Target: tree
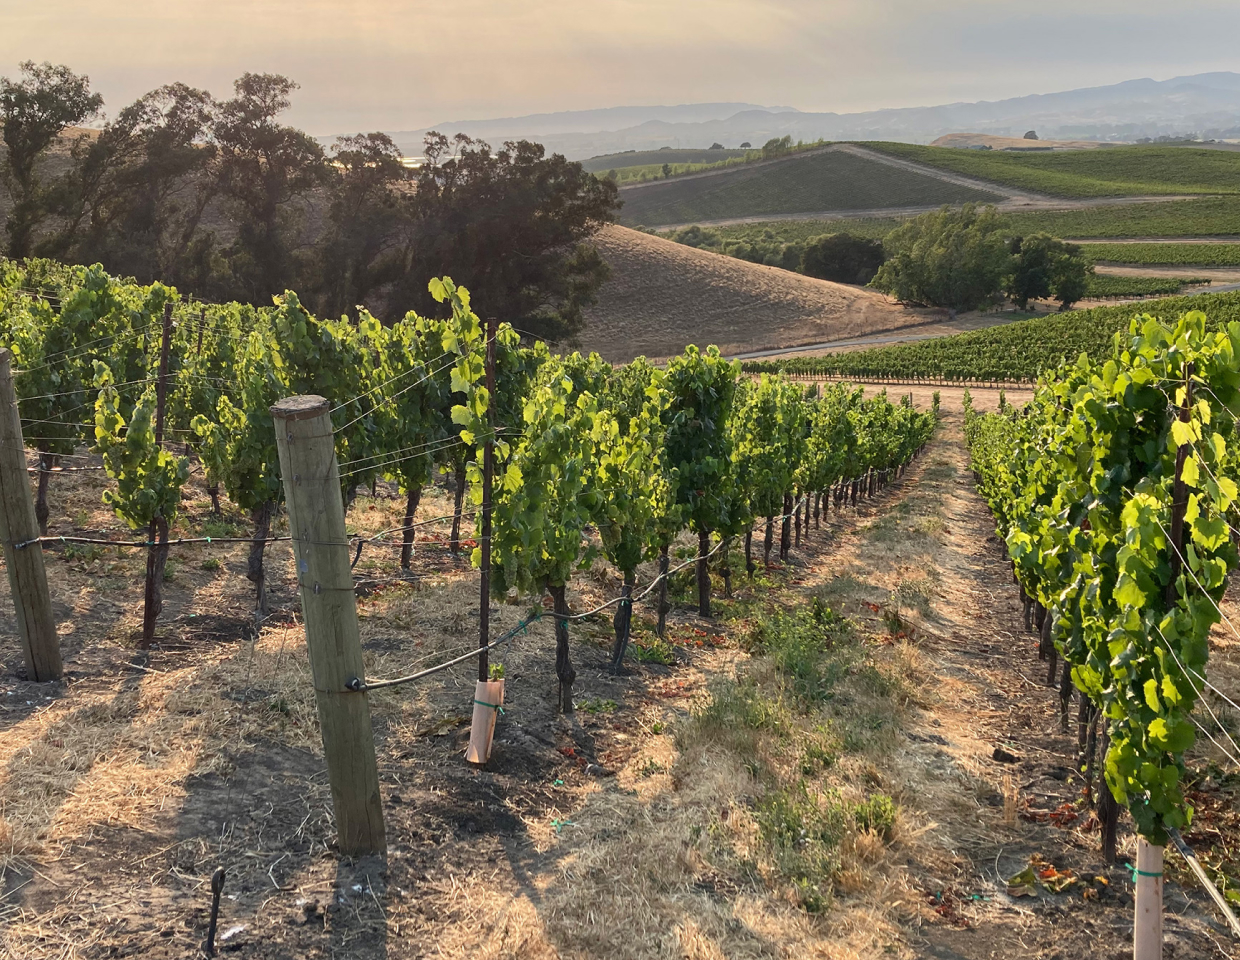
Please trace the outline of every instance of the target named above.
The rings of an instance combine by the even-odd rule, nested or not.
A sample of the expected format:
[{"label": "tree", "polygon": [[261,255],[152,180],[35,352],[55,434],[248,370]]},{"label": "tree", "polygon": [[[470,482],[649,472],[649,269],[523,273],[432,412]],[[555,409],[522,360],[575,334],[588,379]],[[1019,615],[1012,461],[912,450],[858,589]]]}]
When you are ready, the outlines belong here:
[{"label": "tree", "polygon": [[63,224],[41,247],[50,253],[82,262],[106,262],[110,270],[148,282],[158,279],[202,290],[209,289],[211,241],[198,232],[207,208],[218,192],[214,171],[217,149],[208,141],[217,108],[209,93],[177,83],[151,91],[126,108],[93,139],[79,142],[75,149],[75,167],[62,181],[54,196]]},{"label": "tree", "polygon": [[958,210],[946,207],[908,221],[885,238],[884,245],[888,258],[869,285],[892,295],[902,301],[950,308],[956,310],[971,310],[997,302],[1013,266],[998,214],[994,207],[979,208],[971,203]]},{"label": "tree", "polygon": [[401,268],[400,233],[407,216],[408,196],[398,188],[410,175],[402,163],[399,149],[387,134],[375,133],[338,138],[332,150],[332,173],[328,175],[330,198],[324,233],[317,243],[306,274],[306,285],[313,295],[316,313],[338,316],[367,301],[379,286],[396,278]]},{"label": "tree", "polygon": [[752,149],[752,144],[748,141],[740,143],[739,148],[742,149]]},{"label": "tree", "polygon": [[36,230],[47,214],[38,168],[40,161],[56,139],[70,126],[83,123],[94,117],[103,105],[103,96],[91,92],[89,78],[72,72],[67,66],[27,61],[20,65],[22,79],[16,81],[0,76],[0,109],[6,153],[0,170],[12,202],[7,219],[8,255],[16,260],[29,256],[34,248]]},{"label": "tree", "polygon": [[718,142],[714,142],[709,149],[712,150],[721,150],[725,149],[722,144]]},{"label": "tree", "polygon": [[845,233],[818,236],[806,244],[801,254],[799,270],[806,275],[834,282],[865,285],[871,281],[884,262],[885,256],[882,241],[858,237]]},{"label": "tree", "polygon": [[1092,268],[1085,259],[1078,245],[1070,244],[1041,232],[1025,238],[1015,237],[1010,243],[1013,260],[1012,273],[1008,282],[1008,295],[1021,310],[1026,309],[1029,300],[1045,298],[1055,294],[1065,307],[1084,295]]},{"label": "tree", "polygon": [[1013,271],[1008,283],[1008,295],[1019,309],[1025,310],[1030,299],[1043,299],[1051,294],[1051,273],[1055,252],[1053,248],[1055,241],[1046,234],[1036,234],[1027,238],[1013,237],[1009,244],[1014,260]]},{"label": "tree", "polygon": [[1030,140],[1038,140],[1039,138],[1035,130],[1029,130],[1023,135],[1023,139]]},{"label": "tree", "polygon": [[1052,277],[1052,292],[1059,301],[1061,310],[1065,310],[1084,296],[1088,289],[1090,279],[1094,273],[1094,267],[1085,257],[1079,245],[1059,241],[1063,246],[1063,253],[1056,261]]},{"label": "tree", "polygon": [[779,138],[772,138],[766,142],[762,148],[762,154],[764,159],[787,155],[792,149],[792,139],[790,135]]},{"label": "tree", "polygon": [[672,168],[670,164],[664,163],[661,169],[664,179],[670,178],[672,174]]},{"label": "tree", "polygon": [[299,85],[280,75],[246,73],[234,83],[235,97],[221,104],[214,128],[214,141],[220,152],[220,192],[229,200],[238,221],[237,238],[227,252],[231,284],[241,298],[260,304],[292,285],[295,274],[294,249],[298,244],[299,222],[297,202],[325,180],[327,170],[322,147],[307,133],[276,122],[279,115],[291,106],[291,94]]},{"label": "tree", "polygon": [[731,441],[728,430],[740,365],[725,360],[714,345],[704,353],[691,344],[683,354],[672,359],[667,368],[663,382],[668,398],[663,417],[664,441],[668,465],[675,475],[677,501],[684,511],[684,517],[699,537],[697,576],[699,614],[710,617],[710,584],[708,560],[711,532],[729,524],[730,508],[727,486],[731,481]]},{"label": "tree", "polygon": [[500,315],[520,331],[555,340],[571,339],[583,327],[582,313],[609,272],[595,248],[585,242],[605,223],[613,222],[619,202],[615,183],[595,177],[560,155],[545,156],[543,146],[527,142],[508,143],[494,155],[488,145],[461,135],[452,140],[434,133],[427,136],[424,151],[428,162],[415,174],[411,220],[404,248],[403,278],[394,287],[393,298],[404,307],[428,312],[425,277],[449,275],[469,288],[483,315]]}]

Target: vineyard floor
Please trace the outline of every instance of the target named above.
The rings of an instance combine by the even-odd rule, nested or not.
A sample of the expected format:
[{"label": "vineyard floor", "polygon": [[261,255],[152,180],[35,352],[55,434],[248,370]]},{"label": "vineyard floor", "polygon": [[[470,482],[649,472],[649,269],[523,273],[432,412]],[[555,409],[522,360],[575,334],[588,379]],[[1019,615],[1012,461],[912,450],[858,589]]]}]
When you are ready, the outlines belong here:
[{"label": "vineyard floor", "polygon": [[[242,549],[184,554],[170,590],[162,647],[139,661],[132,650],[142,558],[48,554],[57,614],[66,624],[68,682],[53,692],[14,679],[12,606],[0,603],[4,664],[0,705],[0,957],[25,960],[114,956],[191,957],[205,930],[211,870],[228,868],[220,925],[224,954],[255,958],[770,958],[1117,958],[1130,955],[1131,887],[1126,868],[1103,869],[1087,813],[1070,820],[1060,806],[1076,797],[1072,736],[1058,733],[1056,694],[1046,686],[991,521],[973,487],[948,389],[941,433],[901,480],[857,509],[832,514],[783,568],[737,584],[737,598],[709,623],[678,607],[666,663],[636,662],[619,678],[604,669],[611,625],[603,617],[573,625],[577,715],[556,717],[551,629],[542,621],[496,658],[506,663],[506,703],[490,768],[476,771],[462,762],[473,679],[465,665],[422,685],[377,692],[372,699],[389,848],[388,861],[340,861],[331,849],[330,805],[295,599],[288,589],[287,544],[271,545],[278,614],[253,643],[238,639],[248,594]],[[901,808],[890,844],[864,833],[843,854],[833,903],[819,916],[793,905],[788,886],[755,851],[753,758],[693,732],[692,714],[737,673],[762,668],[740,645],[753,618],[803,603],[816,594],[855,621],[867,663],[890,681],[882,698],[868,687],[860,665],[839,680],[840,724],[865,733],[865,745],[840,757],[838,777],[889,793]],[[477,624],[476,577],[436,546],[444,528],[433,526],[415,558],[415,585],[386,585],[359,605],[368,676],[392,676],[469,647]],[[1167,958],[1228,958],[1226,933],[1199,892],[1168,883]],[[100,486],[83,473],[52,481],[53,531],[124,535],[98,505]],[[1096,901],[1072,892],[1011,899],[1003,882],[1034,858],[1110,881]],[[1240,836],[1228,796],[1206,784],[1191,840],[1235,844]],[[362,497],[350,512],[350,527],[366,534],[392,525],[400,500]],[[618,593],[614,573],[601,567],[575,580],[569,599],[578,610]],[[1218,636],[1216,682],[1237,689],[1240,646]],[[358,568],[391,577],[391,550],[366,551]],[[496,605],[496,631],[516,625],[525,608]],[[896,595],[906,598],[899,630],[882,613]],[[437,489],[419,515],[445,514],[446,494]],[[655,650],[642,608],[636,644]],[[1019,816],[1005,822],[1004,793],[1010,783]],[[186,527],[197,530],[206,511],[192,511]],[[1131,833],[1121,830],[1121,852],[1131,853]],[[999,746],[1017,762],[993,760]]]}]

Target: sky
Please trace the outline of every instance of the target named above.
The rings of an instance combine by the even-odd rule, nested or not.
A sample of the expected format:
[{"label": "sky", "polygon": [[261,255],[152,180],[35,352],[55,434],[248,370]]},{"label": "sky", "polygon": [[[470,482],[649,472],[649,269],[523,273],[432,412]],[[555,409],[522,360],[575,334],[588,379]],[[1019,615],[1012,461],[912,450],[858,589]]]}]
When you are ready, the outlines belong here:
[{"label": "sky", "polygon": [[288,120],[318,136],[364,130],[411,130],[446,121],[615,106],[735,101],[839,112],[1003,98],[1118,82],[1240,68],[1240,5],[1233,0],[1038,0],[577,0],[0,0],[0,75],[14,76],[22,60],[61,62],[90,77],[112,114],[148,90],[178,80],[227,97],[233,79],[245,71],[282,73],[301,84]]}]

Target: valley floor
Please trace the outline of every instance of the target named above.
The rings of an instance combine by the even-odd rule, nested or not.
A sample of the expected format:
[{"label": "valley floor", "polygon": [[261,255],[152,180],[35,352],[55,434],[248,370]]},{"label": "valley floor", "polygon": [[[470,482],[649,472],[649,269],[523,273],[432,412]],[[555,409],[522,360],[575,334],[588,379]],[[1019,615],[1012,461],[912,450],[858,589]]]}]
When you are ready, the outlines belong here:
[{"label": "valley floor", "polygon": [[[50,560],[59,615],[70,621],[69,680],[53,692],[13,680],[13,656],[0,687],[0,958],[192,957],[204,936],[212,870],[226,867],[220,950],[251,958],[825,958],[1118,958],[1131,955],[1132,889],[1127,868],[1102,864],[1094,819],[1081,804],[1075,733],[1060,732],[1058,692],[1049,687],[989,514],[973,488],[954,404],[946,404],[940,433],[902,478],[857,508],[832,509],[786,564],[760,571],[751,584],[734,561],[736,595],[708,622],[681,608],[671,618],[671,645],[659,646],[643,609],[627,674],[607,670],[610,623],[602,617],[574,625],[577,715],[556,716],[551,631],[541,622],[502,653],[508,692],[490,767],[478,771],[463,763],[472,681],[468,666],[372,698],[389,847],[387,861],[343,861],[333,852],[330,806],[295,600],[252,642],[194,630],[198,618],[244,604],[238,581],[185,576],[161,650],[139,661],[130,646],[133,619],[116,598],[136,599],[137,562]],[[728,689],[786,683],[751,644],[755,626],[777,612],[803,609],[816,596],[848,618],[858,647],[833,679],[821,725],[844,733],[840,757],[813,781],[848,799],[858,790],[891,796],[898,810],[890,836],[849,835],[824,910],[813,914],[759,842],[770,775],[791,777],[786,743],[703,724]],[[391,573],[372,567],[378,591],[360,604],[368,675],[390,676],[469,648],[477,619],[475,575],[428,543],[418,553],[414,586],[384,583]],[[1240,955],[1206,898],[1168,855],[1167,958],[1222,958]],[[1199,780],[1193,839],[1215,864],[1237,837],[1230,781],[1210,773]],[[1009,897],[1006,880],[1032,864],[1084,879],[1062,892]],[[569,596],[577,610],[617,593],[614,572],[599,568],[577,580]],[[1240,640],[1216,636],[1214,679],[1237,689]],[[379,497],[354,509],[377,530],[400,504]],[[501,605],[496,630],[514,627],[525,610]],[[99,491],[80,489],[60,512],[82,509]],[[6,598],[0,629],[14,633]],[[1134,845],[1122,826],[1121,854]]]}]

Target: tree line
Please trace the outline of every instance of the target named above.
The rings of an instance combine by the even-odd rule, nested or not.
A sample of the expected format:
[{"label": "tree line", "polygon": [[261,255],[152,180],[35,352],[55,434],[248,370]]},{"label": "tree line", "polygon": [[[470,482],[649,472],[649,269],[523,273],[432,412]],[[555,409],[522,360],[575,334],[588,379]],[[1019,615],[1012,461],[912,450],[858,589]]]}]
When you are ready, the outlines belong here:
[{"label": "tree line", "polygon": [[675,242],[840,283],[867,285],[912,304],[971,310],[999,304],[1006,298],[1023,310],[1031,300],[1055,298],[1065,310],[1088,293],[1094,270],[1081,247],[1041,232],[1026,236],[1014,235],[994,208],[967,205],[957,210],[947,207],[911,219],[879,241],[843,232],[813,236],[800,240],[784,240],[769,228],[748,235],[728,236],[718,230],[691,225],[669,235]]},{"label": "tree line", "polygon": [[5,208],[4,251],[13,260],[35,256],[82,264],[101,263],[110,272],[150,283],[158,279],[205,300],[266,304],[287,289],[297,288],[315,313],[337,317],[361,304],[386,316],[434,309],[425,284],[431,276],[449,275],[468,285],[481,308],[536,336],[570,341],[583,325],[583,313],[607,275],[607,266],[587,239],[604,224],[613,222],[620,204],[615,186],[531,141],[507,142],[499,149],[462,135],[427,134],[421,166],[408,166],[391,138],[381,132],[339,137],[329,149],[305,132],[282,122],[298,84],[281,75],[245,73],[226,100],[179,82],[148,92],[108,119],[88,77],[59,64],[25,62],[17,78],[0,77],[0,116],[5,150],[0,158],[0,204]]}]

